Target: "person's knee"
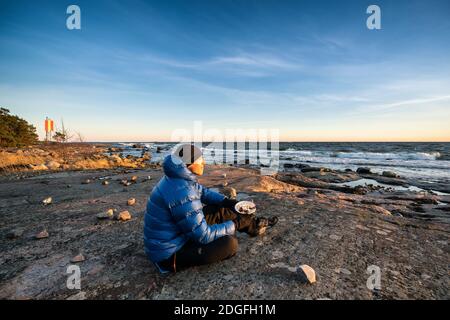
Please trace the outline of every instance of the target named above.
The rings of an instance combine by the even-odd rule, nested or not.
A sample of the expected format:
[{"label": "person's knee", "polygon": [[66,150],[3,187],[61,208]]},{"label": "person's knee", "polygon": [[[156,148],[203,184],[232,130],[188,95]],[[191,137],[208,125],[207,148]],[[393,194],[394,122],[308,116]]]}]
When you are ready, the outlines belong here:
[{"label": "person's knee", "polygon": [[226,248],[230,256],[236,254],[238,249],[238,239],[234,236],[225,236],[224,239],[225,244],[224,245]]}]

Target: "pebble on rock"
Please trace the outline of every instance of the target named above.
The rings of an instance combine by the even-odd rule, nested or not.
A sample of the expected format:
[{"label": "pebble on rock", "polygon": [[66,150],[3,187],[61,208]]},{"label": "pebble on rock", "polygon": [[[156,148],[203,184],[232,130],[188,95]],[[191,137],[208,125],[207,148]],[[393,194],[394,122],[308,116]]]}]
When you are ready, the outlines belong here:
[{"label": "pebble on rock", "polygon": [[86,298],[86,292],[82,291],[79,292],[67,298],[66,300],[85,300]]},{"label": "pebble on rock", "polygon": [[49,234],[47,230],[44,230],[35,235],[35,239],[41,239],[48,238],[49,236]]},{"label": "pebble on rock", "polygon": [[350,275],[353,273],[349,270],[344,268],[336,268],[335,271],[337,273],[348,275]]},{"label": "pebble on rock", "polygon": [[128,199],[127,203],[129,206],[133,206],[136,202],[136,199],[135,198],[132,198]]},{"label": "pebble on rock", "polygon": [[131,219],[131,213],[130,215],[129,211],[124,211],[120,212],[117,218],[117,220],[122,221],[127,221]]},{"label": "pebble on rock", "polygon": [[371,174],[372,172],[370,168],[365,167],[361,167],[357,169],[357,173],[362,174]]},{"label": "pebble on rock", "polygon": [[316,282],[316,275],[314,269],[307,265],[301,265],[298,270],[298,272],[303,281],[306,283],[312,284]]},{"label": "pebble on rock", "polygon": [[51,170],[56,170],[60,168],[61,166],[61,164],[55,161],[50,161],[46,163],[47,168]]},{"label": "pebble on rock", "polygon": [[338,235],[335,235],[333,234],[329,236],[330,238],[331,239],[337,241],[341,240],[342,236]]},{"label": "pebble on rock", "polygon": [[130,180],[133,182],[137,182],[138,177],[136,176],[132,176]]},{"label": "pebble on rock", "polygon": [[127,180],[123,180],[122,179],[121,184],[125,186],[130,186],[131,184],[132,183],[127,181]]},{"label": "pebble on rock", "polygon": [[87,179],[83,181],[82,184],[90,184],[91,182],[91,180],[89,179]]},{"label": "pebble on rock", "polygon": [[102,183],[102,185],[109,185],[109,181],[108,180],[104,180]]},{"label": "pebble on rock", "polygon": [[80,254],[77,255],[71,259],[72,264],[73,263],[76,263],[85,261],[85,259],[84,255],[80,253]]},{"label": "pebble on rock", "polygon": [[23,230],[19,229],[14,229],[16,230],[12,230],[7,233],[6,236],[7,239],[15,239],[21,237],[23,234]]},{"label": "pebble on rock", "polygon": [[392,178],[399,178],[400,176],[394,172],[390,171],[383,171],[382,174],[382,176]]},{"label": "pebble on rock", "polygon": [[97,214],[97,218],[100,219],[105,219],[113,217],[114,213],[114,210],[112,209],[110,209],[105,212],[100,212],[102,213]]},{"label": "pebble on rock", "polygon": [[48,205],[52,203],[52,197],[49,197],[45,199],[41,202],[45,205]]}]

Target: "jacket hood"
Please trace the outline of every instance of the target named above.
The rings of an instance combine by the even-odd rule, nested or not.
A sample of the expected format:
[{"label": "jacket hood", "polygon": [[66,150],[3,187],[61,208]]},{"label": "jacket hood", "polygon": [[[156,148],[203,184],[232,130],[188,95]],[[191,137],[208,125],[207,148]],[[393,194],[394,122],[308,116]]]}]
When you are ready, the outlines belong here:
[{"label": "jacket hood", "polygon": [[197,180],[195,175],[188,169],[185,163],[178,157],[174,155],[167,155],[164,159],[163,164],[163,168],[165,175],[171,178],[178,178],[187,180],[191,181],[195,181]]}]

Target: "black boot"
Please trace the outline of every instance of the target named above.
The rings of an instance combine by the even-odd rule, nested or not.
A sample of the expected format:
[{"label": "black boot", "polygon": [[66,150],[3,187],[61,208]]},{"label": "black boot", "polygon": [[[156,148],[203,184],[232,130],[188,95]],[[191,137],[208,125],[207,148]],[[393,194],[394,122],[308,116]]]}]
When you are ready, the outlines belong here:
[{"label": "black boot", "polygon": [[254,218],[253,223],[249,226],[247,231],[246,232],[252,237],[254,237],[260,235],[264,233],[268,227],[273,227],[278,221],[278,217],[274,216],[273,217],[267,218],[263,217],[259,218]]}]

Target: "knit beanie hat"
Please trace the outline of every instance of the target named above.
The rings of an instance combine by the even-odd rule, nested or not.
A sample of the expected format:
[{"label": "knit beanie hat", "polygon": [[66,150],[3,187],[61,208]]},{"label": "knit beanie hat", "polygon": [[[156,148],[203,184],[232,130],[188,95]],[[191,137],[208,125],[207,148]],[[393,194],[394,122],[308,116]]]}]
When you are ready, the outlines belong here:
[{"label": "knit beanie hat", "polygon": [[202,152],[200,148],[199,148],[193,144],[181,144],[175,148],[173,153],[172,154],[178,157],[188,166],[193,163],[202,156]]}]

